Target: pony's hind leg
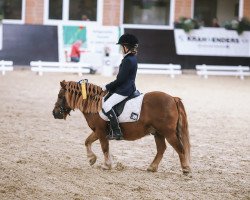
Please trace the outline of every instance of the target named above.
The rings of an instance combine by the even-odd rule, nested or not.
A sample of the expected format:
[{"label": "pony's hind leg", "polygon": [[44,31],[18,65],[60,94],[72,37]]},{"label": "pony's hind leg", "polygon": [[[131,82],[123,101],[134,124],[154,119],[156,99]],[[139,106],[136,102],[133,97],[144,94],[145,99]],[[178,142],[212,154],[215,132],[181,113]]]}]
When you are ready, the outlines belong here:
[{"label": "pony's hind leg", "polygon": [[174,148],[177,153],[178,153],[182,169],[183,173],[183,174],[187,174],[191,172],[189,157],[185,152],[177,137],[175,133],[175,131],[173,131],[173,133],[170,137],[169,134],[166,138],[169,144]]},{"label": "pony's hind leg", "polygon": [[92,147],[92,143],[96,141],[98,138],[95,132],[92,132],[85,141],[85,145],[87,150],[87,157],[89,161],[90,165],[96,164],[95,163],[97,159],[96,155],[94,153],[91,148]]},{"label": "pony's hind leg", "polygon": [[162,159],[164,153],[166,149],[166,146],[165,137],[157,133],[156,132],[154,136],[155,140],[157,149],[157,153],[153,161],[148,168],[147,171],[154,172],[156,172],[158,170],[158,166],[160,162]]}]

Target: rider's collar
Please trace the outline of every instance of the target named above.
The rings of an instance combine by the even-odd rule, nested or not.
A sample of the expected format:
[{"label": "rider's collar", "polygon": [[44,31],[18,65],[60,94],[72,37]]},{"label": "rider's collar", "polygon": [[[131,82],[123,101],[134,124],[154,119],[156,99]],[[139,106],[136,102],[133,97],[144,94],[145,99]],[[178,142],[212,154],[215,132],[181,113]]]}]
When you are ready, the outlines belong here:
[{"label": "rider's collar", "polygon": [[132,52],[128,51],[127,53],[122,56],[125,57]]}]

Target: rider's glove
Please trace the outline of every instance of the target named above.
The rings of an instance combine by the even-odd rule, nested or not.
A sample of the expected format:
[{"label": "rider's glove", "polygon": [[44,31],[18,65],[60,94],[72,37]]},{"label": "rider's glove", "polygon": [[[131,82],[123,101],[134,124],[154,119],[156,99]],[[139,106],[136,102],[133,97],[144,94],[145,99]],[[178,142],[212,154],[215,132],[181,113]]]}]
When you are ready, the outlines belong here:
[{"label": "rider's glove", "polygon": [[101,87],[103,91],[104,91],[108,90],[106,89],[106,85],[104,85]]}]

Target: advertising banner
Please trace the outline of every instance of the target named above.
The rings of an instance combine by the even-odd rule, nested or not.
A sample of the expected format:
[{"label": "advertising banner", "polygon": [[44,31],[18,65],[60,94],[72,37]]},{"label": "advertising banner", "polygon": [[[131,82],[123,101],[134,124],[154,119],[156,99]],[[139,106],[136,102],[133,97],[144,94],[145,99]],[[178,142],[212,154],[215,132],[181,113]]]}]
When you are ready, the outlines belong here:
[{"label": "advertising banner", "polygon": [[119,27],[111,26],[91,26],[87,28],[87,45],[89,50],[96,53],[105,53],[105,49],[107,52],[107,48],[111,54],[118,54],[119,52],[119,45],[116,45],[120,36],[120,29]]},{"label": "advertising banner", "polygon": [[103,57],[110,56],[119,55],[119,45],[116,44],[121,34],[121,28],[114,26],[99,26],[89,25],[87,26],[59,26],[59,39],[60,61],[70,61],[69,57],[71,52],[71,48],[73,44],[77,41],[81,40],[82,44],[80,48],[83,52],[80,61],[90,63],[94,65],[102,65]]},{"label": "advertising banner", "polygon": [[231,30],[227,30],[223,28],[204,28],[197,30],[193,30],[189,33],[184,32],[184,30],[180,29],[175,29],[174,32],[176,51],[177,55],[187,55],[208,56],[219,56],[242,57],[250,57],[250,32],[244,32],[240,35],[235,31]]},{"label": "advertising banner", "polygon": [[63,26],[63,36],[64,46],[67,47],[71,47],[72,44],[78,40],[80,40],[84,43],[86,40],[86,27],[82,26]]}]

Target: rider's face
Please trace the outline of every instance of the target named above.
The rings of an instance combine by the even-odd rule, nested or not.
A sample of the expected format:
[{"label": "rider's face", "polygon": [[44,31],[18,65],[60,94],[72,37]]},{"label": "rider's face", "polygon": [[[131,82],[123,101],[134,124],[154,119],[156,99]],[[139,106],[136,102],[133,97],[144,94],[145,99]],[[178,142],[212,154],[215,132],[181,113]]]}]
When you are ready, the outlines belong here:
[{"label": "rider's face", "polygon": [[128,52],[128,48],[126,46],[120,45],[120,52],[124,55]]}]

